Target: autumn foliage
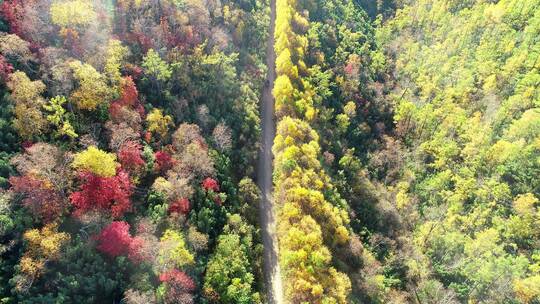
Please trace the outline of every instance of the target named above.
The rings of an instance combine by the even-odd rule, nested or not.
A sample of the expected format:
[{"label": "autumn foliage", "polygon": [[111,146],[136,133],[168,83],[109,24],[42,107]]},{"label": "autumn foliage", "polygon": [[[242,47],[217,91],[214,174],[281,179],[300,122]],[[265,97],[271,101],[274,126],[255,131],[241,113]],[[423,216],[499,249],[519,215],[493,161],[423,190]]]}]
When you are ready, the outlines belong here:
[{"label": "autumn foliage", "polygon": [[50,223],[39,230],[37,229],[32,229],[25,232],[23,237],[27,244],[26,250],[21,260],[21,270],[26,276],[35,277],[41,275],[47,262],[53,260],[60,258],[60,253],[61,247],[70,240],[70,236],[66,233],[58,232],[58,225],[55,223]]},{"label": "autumn foliage", "polygon": [[161,172],[165,172],[171,168],[174,164],[174,160],[170,154],[164,151],[158,151],[154,154],[156,165],[155,163],[156,170]]},{"label": "autumn foliage", "polygon": [[81,172],[89,172],[95,175],[103,177],[111,177],[115,175],[117,165],[116,161],[116,157],[114,154],[103,151],[93,146],[91,146],[85,150],[76,154],[73,162],[71,167],[73,167]]},{"label": "autumn foliage", "polygon": [[180,213],[186,215],[188,214],[191,209],[190,208],[190,203],[188,199],[184,198],[181,199],[174,202],[169,206],[168,211],[170,213]]},{"label": "autumn foliage", "polygon": [[3,55],[0,55],[0,82],[6,82],[8,79],[9,73],[10,75],[13,71],[13,67],[6,59]]},{"label": "autumn foliage", "polygon": [[170,284],[175,284],[183,290],[187,292],[193,291],[196,287],[194,282],[188,275],[183,272],[176,269],[174,269],[163,273],[159,275],[159,280],[162,282],[166,282]]},{"label": "autumn foliage", "polygon": [[130,172],[138,172],[145,163],[141,156],[142,149],[140,144],[134,141],[128,141],[122,145],[118,153],[118,157],[121,164],[124,169]]},{"label": "autumn foliage", "polygon": [[79,174],[82,184],[80,190],[71,194],[70,199],[72,203],[76,207],[75,214],[80,215],[89,210],[97,210],[110,212],[113,217],[121,217],[127,211],[131,209],[130,197],[132,193],[132,186],[128,174],[121,170],[116,176],[110,177],[103,177],[87,172],[83,172]]},{"label": "autumn foliage", "polygon": [[195,291],[196,286],[193,280],[184,272],[176,269],[172,269],[159,275],[159,281],[165,283],[167,287],[166,291],[165,298],[166,303],[192,303],[193,299],[191,293]]},{"label": "autumn foliage", "polygon": [[121,120],[121,112],[122,108],[135,111],[142,117],[144,114],[144,109],[138,98],[138,92],[135,84],[131,76],[127,76],[122,79],[120,86],[120,97],[112,102],[109,109],[111,116],[111,118],[115,121]]},{"label": "autumn foliage", "polygon": [[157,249],[157,239],[150,234],[144,232],[138,231],[139,235],[132,236],[130,233],[130,225],[124,221],[114,221],[104,228],[99,235],[95,236],[98,244],[97,249],[110,257],[127,256],[130,261],[134,263],[139,263],[145,261],[149,261],[151,262],[154,257],[154,253]]},{"label": "autumn foliage", "polygon": [[134,82],[131,76],[128,76],[123,78],[120,89],[121,91],[121,95],[119,99],[115,100],[116,103],[118,103],[123,106],[129,106],[134,107],[139,106],[138,92]]},{"label": "autumn foliage", "polygon": [[126,222],[120,221],[113,222],[102,230],[98,237],[98,244],[97,249],[106,254],[112,257],[116,257],[122,255],[126,255],[129,253],[130,243],[132,242],[132,238],[129,231],[130,225]]},{"label": "autumn foliage", "polygon": [[22,195],[23,195],[22,203],[35,217],[47,222],[53,221],[63,213],[65,207],[62,199],[54,189],[53,189],[51,184],[31,176],[26,176],[19,176],[21,177],[14,176],[9,179],[13,191]]},{"label": "autumn foliage", "polygon": [[202,187],[207,191],[219,192],[219,185],[217,181],[215,179],[208,177],[202,183]]},{"label": "autumn foliage", "polygon": [[0,7],[0,13],[3,18],[7,21],[10,26],[10,32],[21,36],[21,23],[23,18],[24,10],[23,2],[20,0],[11,0],[9,1],[4,1]]}]

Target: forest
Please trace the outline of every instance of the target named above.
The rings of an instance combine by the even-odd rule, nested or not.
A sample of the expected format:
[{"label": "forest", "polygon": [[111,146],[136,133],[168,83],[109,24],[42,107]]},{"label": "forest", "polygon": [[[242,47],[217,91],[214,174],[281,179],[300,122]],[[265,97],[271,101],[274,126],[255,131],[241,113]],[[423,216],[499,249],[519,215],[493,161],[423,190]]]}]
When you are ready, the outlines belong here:
[{"label": "forest", "polygon": [[540,0],[0,0],[0,303],[238,304],[474,304],[479,303],[540,304]]}]

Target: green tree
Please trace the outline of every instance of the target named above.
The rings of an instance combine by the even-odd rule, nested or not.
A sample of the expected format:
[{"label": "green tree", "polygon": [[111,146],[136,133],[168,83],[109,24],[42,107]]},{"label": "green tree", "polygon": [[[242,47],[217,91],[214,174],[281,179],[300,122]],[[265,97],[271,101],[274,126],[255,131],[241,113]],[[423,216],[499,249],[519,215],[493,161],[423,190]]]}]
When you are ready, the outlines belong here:
[{"label": "green tree", "polygon": [[261,303],[260,295],[254,289],[255,279],[253,273],[253,242],[251,232],[253,228],[242,222],[241,218],[238,214],[229,216],[228,224],[224,229],[225,233],[219,236],[214,254],[211,256],[207,266],[203,290],[204,294],[211,302],[220,303]]}]

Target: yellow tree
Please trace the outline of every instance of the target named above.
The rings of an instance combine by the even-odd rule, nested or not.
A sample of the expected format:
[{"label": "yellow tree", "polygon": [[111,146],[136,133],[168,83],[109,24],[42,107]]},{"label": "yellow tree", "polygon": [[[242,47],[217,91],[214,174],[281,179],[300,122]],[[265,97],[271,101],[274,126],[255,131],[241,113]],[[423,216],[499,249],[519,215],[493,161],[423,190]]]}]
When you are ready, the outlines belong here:
[{"label": "yellow tree", "polygon": [[15,128],[21,137],[25,139],[32,139],[34,136],[42,134],[45,130],[47,126],[47,122],[41,110],[42,106],[45,104],[45,100],[41,95],[45,90],[45,85],[40,81],[31,81],[25,73],[20,71],[14,72],[16,73],[11,74],[7,85],[11,92],[11,98],[15,104],[15,118],[13,122]]},{"label": "yellow tree", "polygon": [[50,12],[51,18],[52,23],[61,27],[83,27],[87,26],[96,20],[96,14],[93,5],[91,1],[79,0],[75,0],[73,1],[60,1],[52,4],[50,8]]},{"label": "yellow tree", "polygon": [[159,134],[162,138],[166,136],[170,128],[173,124],[172,117],[169,115],[163,115],[162,109],[155,108],[147,115],[146,119],[148,126],[148,131],[153,132],[151,133]]},{"label": "yellow tree", "polygon": [[106,54],[106,58],[104,70],[105,75],[108,77],[110,83],[118,90],[118,86],[120,85],[122,77],[120,71],[120,69],[128,53],[129,49],[121,44],[119,40],[114,39],[110,39],[108,43]]},{"label": "yellow tree", "polygon": [[70,68],[73,70],[74,76],[78,83],[76,90],[71,94],[71,98],[79,109],[88,110],[95,110],[100,104],[108,102],[111,96],[110,91],[105,81],[105,78],[90,65],[81,63],[80,61],[74,60],[69,63]]},{"label": "yellow tree", "polygon": [[78,137],[66,114],[66,111],[63,106],[67,101],[64,96],[56,96],[48,101],[48,103],[43,106],[46,111],[52,112],[47,116],[47,120],[52,124],[58,128],[58,135],[64,135],[74,138]]},{"label": "yellow tree", "polygon": [[301,78],[309,74],[303,59],[308,40],[304,35],[309,25],[307,19],[297,12],[298,6],[295,0],[277,0],[276,9],[275,42],[277,79],[274,84],[273,93],[276,104],[276,116],[281,119],[278,123],[273,149],[275,157],[274,177],[276,200],[279,204],[278,219],[278,234],[280,250],[279,260],[284,274],[286,299],[291,303],[347,303],[347,298],[351,288],[351,284],[347,276],[335,270],[332,266],[332,256],[327,246],[343,245],[349,241],[349,232],[346,226],[349,220],[346,212],[328,202],[323,195],[323,191],[333,190],[329,177],[323,171],[319,160],[320,156],[319,137],[307,122],[315,119],[317,112],[313,104],[314,89]]},{"label": "yellow tree", "polygon": [[67,233],[58,232],[58,228],[56,223],[52,223],[45,226],[41,229],[32,229],[25,232],[23,236],[24,239],[27,243],[26,251],[20,261],[21,271],[26,275],[32,278],[38,276],[43,272],[46,261],[57,260],[60,256],[60,251],[62,246],[69,241],[70,237]]},{"label": "yellow tree", "polygon": [[157,261],[159,270],[166,270],[176,268],[181,268],[185,266],[194,264],[195,260],[193,254],[188,251],[184,236],[178,232],[169,229],[165,231],[165,232],[160,241],[160,247]]},{"label": "yellow tree", "polygon": [[283,267],[284,275],[287,281],[285,292],[287,299],[292,303],[347,303],[347,297],[352,285],[347,276],[335,270],[331,265],[331,252],[323,245],[321,229],[315,220],[309,216],[302,215],[300,209],[292,203],[287,203],[283,206],[282,215],[292,220],[280,225],[280,262]]},{"label": "yellow tree", "polygon": [[108,153],[97,148],[92,146],[85,150],[76,154],[75,155],[72,165],[74,168],[80,171],[87,171],[99,176],[104,177],[113,177],[116,173],[116,169],[119,165],[116,161],[116,155],[112,153]]}]

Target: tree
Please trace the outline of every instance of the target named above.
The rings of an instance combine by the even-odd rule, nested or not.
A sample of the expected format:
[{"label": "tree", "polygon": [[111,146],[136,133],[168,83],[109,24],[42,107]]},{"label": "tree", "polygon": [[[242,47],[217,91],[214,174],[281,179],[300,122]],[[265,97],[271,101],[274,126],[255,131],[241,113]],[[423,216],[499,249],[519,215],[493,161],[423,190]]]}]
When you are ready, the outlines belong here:
[{"label": "tree", "polygon": [[[201,179],[205,176],[211,176],[215,174],[214,163],[208,152],[207,147],[202,145],[199,143],[190,143],[181,154],[175,155],[176,163],[171,170],[173,174],[176,173],[183,177]],[[178,161],[182,158],[183,162]]]},{"label": "tree", "polygon": [[157,81],[166,81],[171,77],[172,73],[170,66],[164,61],[160,57],[153,49],[149,49],[145,57],[143,58],[143,62],[142,66],[145,70],[145,73],[150,77]]},{"label": "tree", "polygon": [[182,123],[178,128],[172,135],[172,143],[174,147],[178,153],[182,153],[186,149],[189,144],[194,143],[204,143],[204,139],[200,133],[201,131],[198,125],[194,124]]},{"label": "tree", "polygon": [[116,161],[116,157],[114,154],[105,152],[93,146],[91,146],[85,150],[76,154],[72,163],[72,167],[80,171],[88,172],[100,177],[111,177],[115,175],[118,164]]},{"label": "tree", "polygon": [[519,280],[514,283],[514,288],[517,294],[517,298],[526,303],[536,300],[540,298],[540,276],[536,275],[537,276],[533,276],[523,279],[524,280]]},{"label": "tree", "polygon": [[89,172],[83,172],[79,174],[82,184],[79,191],[72,193],[70,196],[71,203],[76,207],[75,215],[79,216],[86,212],[91,210],[106,211],[110,212],[112,216],[116,218],[120,217],[127,211],[131,210],[131,206],[130,197],[132,193],[132,186],[128,174],[120,170],[116,176],[108,177],[99,176]]},{"label": "tree", "polygon": [[50,99],[48,103],[43,106],[46,111],[53,112],[47,116],[47,120],[58,128],[58,135],[65,135],[71,138],[75,138],[78,137],[74,129],[69,120],[69,116],[66,114],[66,110],[62,107],[67,101],[64,96],[57,96],[51,99]]},{"label": "tree", "polygon": [[159,54],[152,49],[149,49],[143,59],[142,67],[143,67],[146,78],[150,81],[153,88],[157,96],[161,97],[163,95],[162,88],[162,84],[166,82],[170,78],[172,74],[172,70],[169,64],[160,58]]},{"label": "tree", "polygon": [[193,303],[193,297],[192,293],[195,291],[196,287],[195,282],[185,273],[176,269],[172,269],[159,275],[159,281],[163,283],[165,288],[164,296],[162,294],[162,298],[165,303],[184,303],[186,304]]},{"label": "tree", "polygon": [[123,300],[128,304],[153,304],[157,303],[155,294],[151,291],[141,292],[136,290],[130,289],[129,289],[125,291]]},{"label": "tree", "polygon": [[258,208],[261,198],[261,192],[257,185],[250,178],[246,177],[239,182],[238,187],[238,194],[240,202],[240,215],[248,221],[252,225],[257,225],[259,221],[258,212]]},{"label": "tree", "polygon": [[212,133],[212,136],[215,143],[220,151],[228,151],[232,146],[232,133],[229,127],[222,122],[220,122],[214,129]]},{"label": "tree", "polygon": [[63,199],[46,181],[34,178],[30,175],[26,175],[20,177],[12,176],[9,180],[13,191],[23,196],[22,203],[26,208],[28,208],[34,217],[46,223],[48,223],[56,220],[65,212],[66,206]]},{"label": "tree", "polygon": [[140,220],[137,226],[136,233],[132,238],[129,244],[128,253],[128,259],[134,263],[138,264],[142,262],[154,263],[158,254],[159,246],[159,242],[158,238],[154,235],[155,231],[155,224],[148,219],[144,218]]},{"label": "tree", "polygon": [[[128,283],[127,271],[133,267],[123,259],[107,260],[85,241],[79,237],[74,238],[68,246],[64,246],[63,254],[60,259],[51,264],[52,269],[43,275],[41,280],[34,282],[27,292],[18,295],[18,301],[33,303],[50,303],[67,301],[74,303],[82,303],[86,302],[99,303],[107,302],[111,299],[120,298]],[[47,288],[51,282],[55,282],[53,289]]]},{"label": "tree", "polygon": [[25,149],[25,152],[15,156],[11,159],[11,163],[17,170],[21,176],[13,176],[9,178],[10,183],[14,192],[21,195],[22,203],[31,213],[37,219],[47,223],[57,220],[66,210],[66,191],[71,186],[70,177],[70,173],[68,165],[69,158],[66,158],[62,150],[52,145],[44,143],[37,143]]},{"label": "tree", "polygon": [[147,116],[146,119],[148,126],[148,131],[159,134],[162,138],[166,136],[169,130],[169,127],[173,125],[172,117],[168,115],[164,115],[161,109],[154,108]]},{"label": "tree", "polygon": [[6,20],[9,25],[11,33],[20,34],[21,32],[21,23],[23,18],[24,10],[24,6],[22,2],[17,0],[9,0],[11,1],[6,1],[2,3],[1,10],[2,17]]},{"label": "tree", "polygon": [[160,240],[159,248],[159,254],[157,260],[159,270],[160,269],[169,269],[186,267],[194,264],[195,260],[193,254],[189,252],[187,248],[184,236],[180,233],[170,229],[167,229],[163,235]]},{"label": "tree", "polygon": [[184,215],[187,215],[191,209],[189,200],[185,198],[178,200],[170,204],[168,210],[169,213],[180,213]]},{"label": "tree", "polygon": [[201,179],[205,177],[211,176],[215,173],[214,166],[214,162],[209,154],[208,147],[204,139],[200,134],[200,129],[197,125],[184,123],[180,125],[178,129],[172,134],[172,144],[175,149],[174,159],[178,160],[170,171],[186,178],[197,178]]},{"label": "tree", "polygon": [[122,255],[127,255],[130,249],[130,245],[132,241],[132,238],[129,231],[130,226],[127,222],[121,221],[114,221],[103,229],[97,238],[98,242],[97,249],[113,258]]},{"label": "tree", "polygon": [[207,191],[219,192],[219,185],[217,181],[215,179],[208,177],[202,183],[202,187]]},{"label": "tree", "polygon": [[36,143],[25,149],[24,153],[18,154],[11,159],[11,163],[22,176],[27,176],[41,180],[46,184],[48,188],[52,188],[63,196],[71,184],[70,177],[71,174],[69,166],[71,158],[58,147],[47,143]]},{"label": "tree", "polygon": [[128,77],[121,78],[120,85],[120,97],[114,101],[122,106],[127,106],[135,108],[140,106],[139,101],[139,95],[135,84],[131,76],[126,76]]},{"label": "tree", "polygon": [[42,275],[46,262],[59,259],[61,247],[68,242],[70,238],[67,233],[57,232],[57,223],[52,223],[45,226],[41,229],[32,229],[25,232],[23,236],[25,241],[27,242],[27,247],[25,253],[20,261],[21,272],[33,279],[38,276]]},{"label": "tree", "polygon": [[34,136],[42,134],[46,129],[47,123],[40,108],[44,105],[45,101],[41,95],[45,90],[45,85],[40,81],[31,81],[24,72],[18,71],[10,75],[7,85],[12,92],[11,97],[15,104],[15,118],[13,122],[14,127],[18,132],[20,136],[26,139],[32,139]]},{"label": "tree", "polygon": [[174,160],[170,154],[164,151],[156,151],[154,155],[156,164],[155,169],[160,172],[164,173],[170,169],[171,169],[174,164]]},{"label": "tree", "polygon": [[[217,303],[260,303],[259,294],[253,290],[254,278],[252,271],[253,264],[251,248],[252,244],[251,235],[243,237],[233,231],[220,236],[217,242],[217,246],[213,255],[209,260],[204,281],[203,293],[210,302]],[[237,215],[232,215],[229,219],[229,226],[242,224],[237,223],[241,218]],[[227,226],[225,230],[230,229]]]},{"label": "tree", "polygon": [[81,0],[75,0],[71,1],[53,3],[50,8],[51,19],[53,23],[59,26],[64,27],[74,27],[82,29],[87,26],[96,21],[96,14],[93,7],[92,3],[87,1]]},{"label": "tree", "polygon": [[14,115],[13,111],[14,107],[7,94],[5,94],[3,98],[0,98],[0,150],[1,150],[7,153],[12,153],[18,151],[20,146],[19,144],[20,138],[17,131],[14,127],[13,123]]},{"label": "tree", "polygon": [[9,75],[13,72],[14,68],[13,67],[6,59],[3,55],[0,55],[0,81],[1,83],[5,83],[8,81]]},{"label": "tree", "polygon": [[135,131],[140,132],[141,128],[142,119],[145,113],[144,108],[138,98],[138,92],[134,82],[130,76],[119,79],[120,87],[120,97],[112,102],[109,108],[109,112],[113,123],[118,124],[125,123]]},{"label": "tree", "polygon": [[208,245],[209,237],[205,234],[200,232],[193,226],[189,228],[187,236],[187,240],[190,245],[197,253],[206,251],[208,249]]},{"label": "tree", "polygon": [[[322,109],[316,107],[321,96],[331,96],[327,76],[316,67],[309,69],[304,61],[304,56],[310,37],[304,35],[309,27],[309,21],[303,16],[308,16],[310,5],[291,0],[278,0],[276,4],[275,44],[276,58],[276,79],[272,92],[276,100],[277,130],[272,150],[275,156],[274,177],[276,201],[280,206],[277,223],[280,252],[279,258],[285,281],[285,295],[288,302],[295,303],[347,303],[352,284],[346,275],[337,271],[332,265],[332,256],[325,243],[333,246],[346,244],[349,240],[348,219],[345,202],[337,196],[329,203],[330,193],[337,193],[319,162],[322,158],[317,131],[310,125]],[[322,85],[310,84],[310,74],[320,75]],[[342,128],[349,122],[341,120]],[[305,13],[299,13],[304,9],[309,10]],[[327,91],[317,92],[325,87]]]},{"label": "tree", "polygon": [[[294,303],[323,303],[327,301],[331,303],[347,303],[347,298],[351,288],[351,284],[348,278],[345,274],[337,272],[330,264],[331,260],[331,255],[328,249],[322,243],[322,233],[319,225],[310,216],[303,216],[298,223],[285,224],[288,229],[282,227],[279,229],[285,229],[279,232],[282,236],[280,244],[280,262],[285,272],[284,274],[291,286],[285,289],[286,297]],[[285,205],[282,210],[283,213],[297,213],[293,206]]]},{"label": "tree", "polygon": [[[109,147],[115,151],[119,151],[123,145],[129,142],[139,142],[141,136],[139,131],[126,123],[127,122],[121,122],[117,124],[112,122],[113,121],[109,121],[104,125],[109,132]],[[136,117],[139,118],[139,115],[135,113]],[[133,122],[138,124],[136,119]],[[121,108],[125,110],[125,107]]]},{"label": "tree", "polygon": [[0,53],[7,62],[13,68],[29,73],[32,71],[31,66],[32,62],[36,61],[35,55],[31,52],[30,47],[30,43],[22,39],[18,36],[13,34],[0,35]]},{"label": "tree", "polygon": [[137,142],[131,141],[126,141],[121,147],[118,153],[118,157],[123,169],[133,174],[133,175],[141,173],[144,165],[145,165],[145,161],[141,157],[142,150],[142,146]]},{"label": "tree", "polygon": [[158,177],[154,182],[152,188],[158,192],[164,194],[168,201],[172,201],[173,202],[185,198],[191,198],[194,192],[193,188],[190,184],[190,180],[173,172],[168,172],[168,178]]},{"label": "tree", "polygon": [[[105,74],[108,78],[110,83],[114,86],[120,85],[122,79],[120,70],[127,56],[129,49],[122,45],[121,41],[114,39],[110,39],[108,42],[106,54],[106,60],[104,70]],[[131,77],[127,76],[129,77],[123,78],[130,82],[131,79],[131,83],[127,84],[129,86],[134,85],[132,81]],[[121,94],[124,94],[125,89],[121,89]]]},{"label": "tree", "polygon": [[71,94],[70,99],[74,101],[75,105],[80,109],[85,110],[95,110],[100,105],[109,101],[111,94],[103,76],[95,70],[95,68],[88,64],[84,64],[76,60],[74,60],[68,63],[72,70],[78,85],[75,91]]}]

